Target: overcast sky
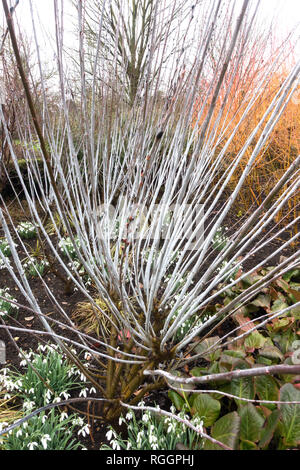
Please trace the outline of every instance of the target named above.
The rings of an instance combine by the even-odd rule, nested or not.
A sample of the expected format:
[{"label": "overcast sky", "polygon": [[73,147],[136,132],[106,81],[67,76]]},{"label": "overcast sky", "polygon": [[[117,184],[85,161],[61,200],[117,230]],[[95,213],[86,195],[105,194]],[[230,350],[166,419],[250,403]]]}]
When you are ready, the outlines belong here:
[{"label": "overcast sky", "polygon": [[[259,18],[271,19],[274,14],[278,18],[278,33],[284,34],[297,26],[300,34],[300,0],[261,0],[262,11]],[[42,37],[41,31],[43,31],[43,35],[50,34],[53,38],[54,32],[54,13],[53,0],[31,0],[33,7],[38,18],[37,23],[39,31],[39,37]],[[32,34],[32,27],[30,11],[30,0],[21,0],[17,9],[17,16],[21,29],[25,29],[28,34]],[[71,12],[74,11],[71,6],[71,0],[62,0],[66,14],[65,21],[65,40],[67,45],[71,45],[75,41],[70,32],[72,28]],[[49,40],[47,40],[47,56],[51,59],[51,49]],[[2,6],[0,6],[0,15],[2,26],[4,22]],[[8,4],[14,4],[16,0],[8,0]],[[242,0],[239,0],[242,4]]]}]

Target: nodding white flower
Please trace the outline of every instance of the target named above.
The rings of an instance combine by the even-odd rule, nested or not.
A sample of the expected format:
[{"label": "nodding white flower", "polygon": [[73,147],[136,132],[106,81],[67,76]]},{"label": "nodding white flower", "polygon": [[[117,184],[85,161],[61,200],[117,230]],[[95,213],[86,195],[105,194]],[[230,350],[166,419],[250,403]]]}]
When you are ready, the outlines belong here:
[{"label": "nodding white flower", "polygon": [[106,437],[109,442],[111,441],[114,436],[115,438],[115,434],[112,428],[106,433]]},{"label": "nodding white flower", "polygon": [[96,389],[94,388],[96,387],[91,387],[89,391],[91,393],[97,393]]},{"label": "nodding white flower", "polygon": [[121,424],[126,422],[125,421],[125,420],[123,416],[120,416],[119,421],[119,426],[123,425]]},{"label": "nodding white flower", "polygon": [[41,438],[41,442],[43,446],[43,447],[46,451],[47,447],[48,444],[47,443],[51,441],[51,439],[50,435],[46,434]]},{"label": "nodding white flower", "polygon": [[87,395],[88,388],[85,388],[81,390],[79,394],[79,397],[85,397],[86,399]]},{"label": "nodding white flower", "polygon": [[87,435],[89,435],[90,431],[89,426],[90,425],[86,424],[78,431],[78,435],[82,434],[83,438],[84,437]]},{"label": "nodding white flower", "polygon": [[26,400],[25,402],[24,400],[23,406],[23,410],[30,411],[35,407],[35,403],[34,401]]},{"label": "nodding white flower", "polygon": [[20,429],[16,432],[16,436],[17,438],[21,436],[22,436],[22,429]]},{"label": "nodding white flower", "polygon": [[69,400],[68,399],[71,395],[68,393],[64,391],[60,393],[60,396],[63,396],[65,400]]},{"label": "nodding white flower", "polygon": [[111,442],[113,450],[121,450],[120,446],[117,440],[115,440],[111,441]]},{"label": "nodding white flower", "polygon": [[72,423],[73,425],[82,426],[84,425],[84,421],[83,418],[82,418],[79,416],[75,418],[72,421]]},{"label": "nodding white flower", "polygon": [[45,394],[46,401],[49,402],[51,399],[52,393],[50,389],[47,389],[46,393]]},{"label": "nodding white flower", "polygon": [[133,419],[133,413],[132,411],[128,411],[125,417],[126,420],[129,421],[132,419]]},{"label": "nodding white flower", "polygon": [[62,412],[60,418],[60,422],[61,422],[68,418],[68,414],[66,412]]},{"label": "nodding white flower", "polygon": [[148,423],[150,419],[149,413],[145,413],[144,415],[143,413],[142,420],[144,423]]},{"label": "nodding white flower", "polygon": [[38,447],[38,443],[36,442],[31,442],[26,446],[30,449],[28,450],[34,450],[34,447]]},{"label": "nodding white flower", "polygon": [[144,437],[144,431],[139,431],[137,435],[137,443],[138,447],[141,446],[142,442],[142,438]]}]

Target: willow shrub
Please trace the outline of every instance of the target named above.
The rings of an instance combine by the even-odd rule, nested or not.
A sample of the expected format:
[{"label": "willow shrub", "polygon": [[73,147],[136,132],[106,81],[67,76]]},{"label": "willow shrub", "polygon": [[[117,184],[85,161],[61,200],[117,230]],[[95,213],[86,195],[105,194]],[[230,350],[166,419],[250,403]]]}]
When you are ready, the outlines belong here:
[{"label": "willow shrub", "polygon": [[[276,60],[264,70],[254,88],[250,87],[240,114],[233,127],[222,128],[232,96],[231,90],[249,40],[257,31],[257,11],[251,2],[229,2],[211,1],[197,2],[182,21],[174,21],[167,34],[160,34],[169,10],[161,9],[160,2],[154,2],[152,35],[146,39],[147,63],[133,104],[126,101],[126,81],[122,81],[122,64],[107,62],[101,48],[103,38],[102,15],[99,19],[98,41],[91,52],[84,38],[84,6],[78,1],[78,48],[71,53],[76,60],[70,64],[63,43],[63,27],[59,1],[55,0],[57,79],[52,98],[44,89],[43,113],[36,109],[18,51],[20,43],[16,40],[12,22],[8,15],[9,31],[28,103],[26,108],[15,105],[20,141],[40,142],[39,153],[44,163],[43,177],[35,159],[30,159],[24,146],[30,184],[25,184],[19,169],[12,139],[2,111],[1,117],[10,151],[30,209],[31,221],[53,260],[95,309],[100,335],[98,340],[77,329],[45,279],[39,279],[66,329],[62,330],[50,325],[36,294],[23,272],[21,261],[13,240],[26,252],[26,247],[9,215],[9,208],[1,199],[0,219],[4,234],[10,245],[14,264],[6,266],[26,304],[40,321],[41,326],[59,345],[105,399],[98,414],[110,420],[121,415],[121,401],[134,406],[149,392],[164,386],[163,378],[146,378],[144,372],[160,368],[166,372],[180,369],[187,361],[197,363],[198,355],[193,356],[195,346],[274,279],[299,263],[299,251],[292,251],[258,282],[250,286],[220,310],[207,314],[207,307],[213,305],[220,294],[272,259],[298,239],[297,233],[275,250],[268,248],[286,227],[269,229],[274,218],[299,190],[299,157],[287,168],[260,204],[234,224],[230,223],[226,243],[216,248],[215,237],[231,218],[231,209],[255,167],[257,158],[284,111],[297,85],[300,64],[293,67],[256,124],[248,129],[229,164],[225,158],[230,144],[258,101],[270,76],[276,69]],[[70,350],[74,344],[91,355],[93,366],[88,368]],[[40,79],[44,81],[43,51],[36,42]],[[196,126],[194,109],[201,88],[203,107],[199,106]],[[60,248],[66,235],[72,246],[72,254]],[[118,19],[117,34],[126,34],[125,25]],[[299,223],[299,215],[289,223],[289,228]],[[93,291],[84,282],[84,276],[92,281]],[[68,331],[76,332],[76,339],[69,340]],[[70,81],[69,69],[78,64]],[[33,121],[35,131],[23,124]],[[14,326],[10,323],[1,326],[13,331]],[[212,50],[216,68],[211,67]],[[51,224],[51,237],[46,228]],[[229,184],[235,177],[235,187]],[[246,162],[242,170],[239,162]],[[69,92],[72,83],[72,100]],[[175,37],[176,47],[171,46]]]}]

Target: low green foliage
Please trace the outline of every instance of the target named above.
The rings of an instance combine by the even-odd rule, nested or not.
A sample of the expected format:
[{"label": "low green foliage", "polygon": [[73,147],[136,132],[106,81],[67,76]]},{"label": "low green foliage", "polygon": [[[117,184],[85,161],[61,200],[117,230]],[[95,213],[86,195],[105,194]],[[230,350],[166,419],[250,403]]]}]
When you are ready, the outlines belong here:
[{"label": "low green foliage", "polygon": [[0,438],[0,447],[4,450],[76,450],[83,449],[83,445],[78,440],[74,438],[74,434],[77,427],[75,415],[67,416],[56,414],[53,409],[49,414],[42,413],[32,418],[10,432],[2,438]]},{"label": "low green foliage", "polygon": [[[197,433],[189,428],[183,423],[171,417],[165,416],[159,416],[147,410],[143,411],[141,417],[138,419],[134,412],[130,409],[125,417],[121,416],[119,420],[121,426],[124,422],[127,426],[128,436],[126,440],[110,426],[106,436],[111,446],[103,445],[100,450],[119,450],[123,449],[128,450],[176,450],[179,443],[183,448],[190,449],[199,449],[203,446],[203,441]],[[202,429],[202,422],[197,416],[190,422],[197,428]],[[178,416],[182,418],[189,418],[183,410]],[[174,414],[176,409],[172,406],[171,410]]]},{"label": "low green foliage", "polygon": [[[234,379],[230,381],[210,383],[211,394],[208,388],[200,393],[184,390],[180,391],[170,390],[169,397],[178,410],[189,410],[192,417],[199,416],[203,421],[211,436],[229,446],[243,450],[272,449],[284,449],[297,448],[300,444],[300,405],[273,403],[277,401],[290,402],[300,402],[299,377],[283,375],[274,377],[270,376],[259,376]],[[189,371],[192,376],[201,376],[268,365],[285,364],[294,364],[296,354],[300,347],[299,335],[300,315],[297,308],[270,320],[260,332],[254,329],[260,323],[257,319],[263,316],[272,316],[276,312],[299,301],[300,289],[299,268],[274,281],[267,289],[263,289],[249,304],[242,306],[233,317],[237,325],[236,337],[232,336],[227,338],[227,348],[222,348],[219,336],[208,337],[195,347],[195,352],[201,356],[201,365]],[[228,303],[229,299],[237,295],[250,284],[258,281],[267,270],[260,270],[224,294],[224,304]],[[203,449],[219,448],[207,440]],[[253,328],[251,333],[240,338],[237,337]],[[214,307],[216,311],[223,306],[218,304]]]}]

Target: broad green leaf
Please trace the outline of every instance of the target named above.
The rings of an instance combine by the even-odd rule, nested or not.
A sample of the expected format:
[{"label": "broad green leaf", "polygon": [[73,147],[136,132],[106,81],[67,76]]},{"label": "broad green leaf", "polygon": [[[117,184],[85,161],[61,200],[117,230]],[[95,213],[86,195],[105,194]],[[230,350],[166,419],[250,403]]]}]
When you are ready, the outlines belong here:
[{"label": "broad green leaf", "polygon": [[[298,446],[300,443],[300,404],[280,404],[281,416],[281,421],[282,425],[281,429],[285,445],[288,447]],[[289,383],[280,388],[280,401],[300,401],[300,391],[295,388],[292,384]]]},{"label": "broad green leaf", "polygon": [[276,410],[272,412],[270,416],[267,418],[266,423],[262,431],[261,438],[259,445],[260,448],[265,448],[270,442],[272,438],[279,421],[280,417],[280,410],[276,409]]},{"label": "broad green leaf", "polygon": [[185,402],[185,401],[177,392],[173,390],[169,390],[168,392],[168,396],[178,411],[181,411],[186,403]]},{"label": "broad green leaf", "polygon": [[[185,394],[189,394],[194,388],[195,390],[195,385],[193,384],[185,384],[179,383],[174,380],[170,379],[167,379],[167,382],[170,387],[180,388],[182,391],[182,393],[178,389],[178,393],[180,394],[185,393]],[[176,370],[172,370],[171,373],[172,374],[175,376],[179,377],[183,377],[183,376],[180,372]]]},{"label": "broad green leaf", "polygon": [[252,304],[258,307],[269,308],[270,308],[271,300],[271,299],[270,295],[266,295],[260,294],[255,300],[251,302]]},{"label": "broad green leaf", "polygon": [[240,430],[240,436],[241,440],[249,441],[251,442],[255,442],[259,441],[261,434],[262,427],[264,423],[264,419],[258,412],[253,404],[249,403],[239,409],[239,415],[241,419]]},{"label": "broad green leaf", "polygon": [[[211,430],[211,436],[221,442],[225,444],[232,449],[235,449],[237,444],[240,426],[240,418],[237,412],[232,412],[224,416],[217,421],[213,426]],[[206,440],[204,447],[205,450],[222,450],[222,448],[216,444],[211,443],[210,441]]]},{"label": "broad green leaf", "polygon": [[[255,384],[256,392],[260,400],[278,401],[279,391],[275,379],[270,376],[264,375],[262,376],[256,376],[254,380],[255,380]],[[272,410],[276,408],[276,404],[264,404],[264,406]]]},{"label": "broad green leaf", "polygon": [[[255,398],[255,394],[254,381],[252,377],[249,377],[245,378],[237,378],[232,380],[230,384],[230,392],[231,394],[241,398],[253,399]],[[235,400],[238,405],[245,405],[246,402],[236,399]],[[248,369],[247,365],[241,364],[238,369]]]},{"label": "broad green leaf", "polygon": [[240,444],[240,450],[258,450],[258,449],[257,445],[253,442],[249,441],[241,441]]},{"label": "broad green leaf", "polygon": [[196,346],[195,351],[198,354],[202,355],[202,357],[208,361],[213,361],[217,360],[220,356],[221,355],[221,351],[219,348],[218,350],[209,352],[206,355],[206,351],[219,341],[219,336],[214,336],[216,337],[211,337],[204,340],[198,345]]},{"label": "broad green leaf", "polygon": [[288,306],[288,304],[280,299],[276,300],[275,300],[271,308],[271,312],[275,313],[276,312],[280,312],[282,310],[286,309]]},{"label": "broad green leaf", "polygon": [[221,405],[219,401],[213,398],[208,394],[203,394],[201,393],[196,396],[193,402],[193,411],[197,412],[197,413],[203,420],[204,427],[208,427],[212,426],[219,416],[220,411],[221,409]]},{"label": "broad green leaf", "polygon": [[266,341],[266,338],[260,333],[256,331],[254,331],[248,336],[247,337],[244,344],[246,349],[249,350],[259,349],[263,347]]},{"label": "broad green leaf", "polygon": [[284,360],[284,356],[280,350],[275,346],[269,346],[269,345],[259,350],[259,352],[261,356],[265,357],[272,360],[278,360],[282,361]]},{"label": "broad green leaf", "polygon": [[208,374],[208,369],[205,367],[194,367],[190,372],[191,375],[195,377],[200,377]]},{"label": "broad green leaf", "polygon": [[246,357],[246,353],[241,349],[233,349],[231,350],[227,350],[222,354],[226,355],[241,359],[244,359]]},{"label": "broad green leaf", "polygon": [[289,271],[282,276],[283,279],[288,282],[293,278],[295,277],[295,278],[300,276],[300,269],[297,269],[297,268],[290,271]]}]

